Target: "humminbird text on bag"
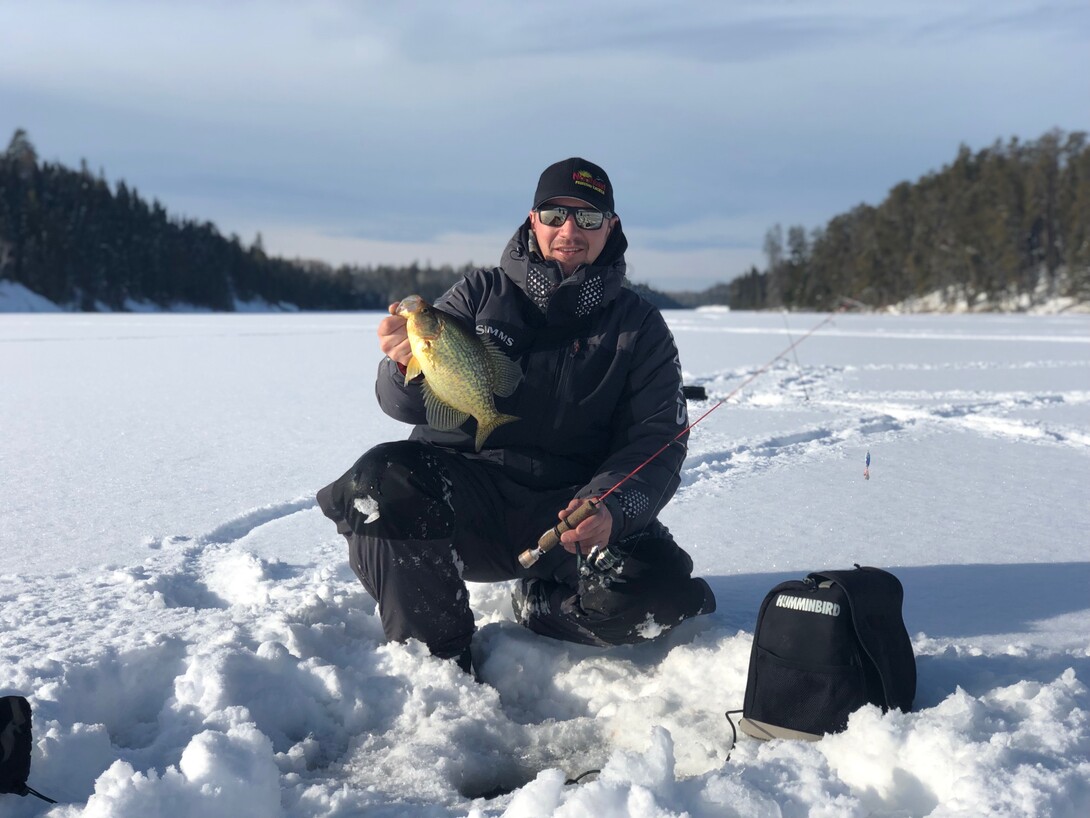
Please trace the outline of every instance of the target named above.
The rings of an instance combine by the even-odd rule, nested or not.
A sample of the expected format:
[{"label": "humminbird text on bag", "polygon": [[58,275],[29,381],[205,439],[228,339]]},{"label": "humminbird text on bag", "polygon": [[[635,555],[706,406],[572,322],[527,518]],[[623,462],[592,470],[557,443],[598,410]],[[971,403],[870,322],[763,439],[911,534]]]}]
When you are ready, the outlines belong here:
[{"label": "humminbird text on bag", "polygon": [[809,612],[833,616],[839,616],[841,608],[839,604],[833,602],[785,595],[781,594],[776,600],[776,606],[800,611]]},{"label": "humminbird text on bag", "polygon": [[916,693],[915,657],[902,614],[904,591],[899,579],[884,569],[857,566],[853,569],[810,572],[805,579],[787,580],[776,585],[764,596],[756,620],[740,730],[757,740],[780,739],[817,740],[827,734],[846,730],[850,715],[866,704],[909,712]]}]

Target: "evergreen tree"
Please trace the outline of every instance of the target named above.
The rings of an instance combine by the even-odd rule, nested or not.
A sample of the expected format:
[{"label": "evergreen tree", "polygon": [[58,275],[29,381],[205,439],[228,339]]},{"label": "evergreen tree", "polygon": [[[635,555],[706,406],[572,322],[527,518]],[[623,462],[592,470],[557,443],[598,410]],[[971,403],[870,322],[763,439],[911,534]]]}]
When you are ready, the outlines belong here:
[{"label": "evergreen tree", "polygon": [[938,290],[979,307],[995,304],[1017,294],[1033,294],[1039,283],[1044,283],[1047,295],[1061,294],[1058,285],[1062,273],[1073,294],[1085,298],[1090,290],[1090,151],[1085,134],[1051,131],[1035,142],[998,142],[976,153],[963,144],[951,164],[914,182],[900,182],[877,207],[862,204],[812,233],[808,245],[802,228],[790,227],[785,251],[781,226],[775,225],[765,237],[765,252],[769,259],[766,307],[827,308],[841,295],[881,307]]},{"label": "evergreen tree", "polygon": [[784,256],[784,243],[782,227],[779,223],[768,230],[765,236],[763,248],[768,261],[766,290],[767,296],[767,307],[778,307],[783,304],[785,283]]},{"label": "evergreen tree", "polygon": [[0,276],[19,282],[55,302],[78,309],[124,309],[130,300],[151,302],[165,308],[181,302],[218,310],[234,310],[235,300],[263,299],[273,304],[284,302],[308,309],[337,309],[384,308],[390,301],[416,289],[434,299],[451,285],[459,273],[449,268],[420,267],[380,269],[346,267],[336,271],[319,263],[290,262],[266,256],[260,233],[246,250],[236,237],[224,238],[212,224],[172,218],[157,200],[150,205],[122,180],[112,192],[102,172],[92,177],[85,159],[77,171],[40,161],[24,130],[18,129],[0,158]]}]

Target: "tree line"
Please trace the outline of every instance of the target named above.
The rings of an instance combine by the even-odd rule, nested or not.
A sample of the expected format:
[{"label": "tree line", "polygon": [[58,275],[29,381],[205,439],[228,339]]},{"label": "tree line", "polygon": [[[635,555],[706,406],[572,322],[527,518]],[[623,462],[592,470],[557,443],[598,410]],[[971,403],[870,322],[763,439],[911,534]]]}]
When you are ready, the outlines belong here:
[{"label": "tree line", "polygon": [[768,264],[764,271],[753,268],[728,284],[728,302],[735,308],[833,309],[845,297],[880,308],[937,292],[980,309],[995,308],[1020,296],[1040,300],[1061,295],[1090,301],[1090,149],[1086,133],[1054,130],[1035,141],[998,142],[975,153],[962,144],[953,162],[913,183],[902,182],[877,206],[861,204],[809,233],[803,226],[772,227],[765,236],[764,249]]},{"label": "tree line", "polygon": [[[937,292],[982,308],[996,308],[1018,296],[1040,298],[1062,295],[1090,301],[1090,147],[1086,133],[1053,130],[1034,142],[1000,141],[975,153],[963,144],[952,163],[915,181],[899,183],[878,206],[862,204],[809,232],[802,226],[773,226],[764,237],[767,265],[700,292],[660,292],[642,284],[629,285],[663,309],[727,303],[733,309],[831,309],[847,298],[878,308]],[[239,302],[257,301],[303,309],[380,309],[411,291],[433,300],[473,266],[333,266],[317,261],[287,260],[266,255],[259,235],[247,248],[236,235],[224,237],[212,223],[171,217],[157,200],[148,203],[120,180],[114,188],[83,166],[77,171],[39,159],[25,132],[19,129],[0,158],[0,277],[16,281],[56,303],[84,310],[122,310],[149,303],[166,309],[183,303],[213,310],[234,310]]]},{"label": "tree line", "polygon": [[233,311],[239,302],[261,302],[313,310],[382,309],[408,292],[416,292],[431,300],[443,293],[469,268],[419,266],[333,266],[315,261],[291,261],[266,255],[259,235],[248,248],[234,235],[225,238],[212,223],[171,217],[157,200],[149,203],[120,180],[112,190],[101,174],[94,176],[84,163],[78,172],[57,164],[40,161],[24,130],[17,130],[0,159],[0,277],[15,281],[54,302],[82,310],[122,310],[149,303],[164,308],[185,304],[217,311]]}]

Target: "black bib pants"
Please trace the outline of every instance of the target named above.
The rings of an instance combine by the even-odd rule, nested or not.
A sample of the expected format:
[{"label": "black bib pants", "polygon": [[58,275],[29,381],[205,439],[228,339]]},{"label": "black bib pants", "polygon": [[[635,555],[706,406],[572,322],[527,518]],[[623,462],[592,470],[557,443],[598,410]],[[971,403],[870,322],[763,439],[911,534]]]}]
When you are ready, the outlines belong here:
[{"label": "black bib pants", "polygon": [[598,646],[636,643],[655,636],[693,616],[715,610],[714,596],[704,580],[691,577],[692,561],[658,521],[618,544],[628,555],[619,574],[580,583],[576,556],[557,545],[528,570],[520,565],[517,557],[558,521],[557,514],[575,495],[578,485],[545,491],[527,488],[507,478],[499,465],[426,443],[405,441],[380,444],[363,455],[347,473],[317,493],[318,504],[348,542],[350,566],[378,605],[385,634],[392,642],[418,638],[438,657],[456,657],[468,647],[475,627],[465,582],[521,581],[514,591],[516,615],[530,630],[554,638]]}]

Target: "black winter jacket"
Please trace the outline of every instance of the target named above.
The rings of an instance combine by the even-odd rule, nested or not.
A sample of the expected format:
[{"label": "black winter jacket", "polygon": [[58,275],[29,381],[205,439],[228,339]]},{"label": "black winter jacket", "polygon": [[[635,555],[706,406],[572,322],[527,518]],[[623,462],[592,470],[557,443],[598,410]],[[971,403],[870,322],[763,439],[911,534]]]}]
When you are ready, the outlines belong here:
[{"label": "black winter jacket", "polygon": [[495,398],[498,410],[521,419],[496,428],[479,454],[474,452],[475,420],[447,433],[426,426],[420,383],[404,384],[404,377],[390,358],[380,362],[376,390],[381,408],[393,418],[417,425],[409,438],[429,442],[500,464],[509,477],[526,486],[551,489],[580,485],[575,497],[600,496],[665,445],[666,449],[605,500],[614,518],[613,541],[641,531],[676,492],[688,437],[681,369],[675,342],[658,310],[634,291],[623,287],[626,241],[618,223],[595,265],[584,265],[566,279],[555,262],[543,260],[533,247],[528,218],[506,246],[499,268],[471,271],[434,304],[488,337],[522,365],[523,379],[511,398]]}]

